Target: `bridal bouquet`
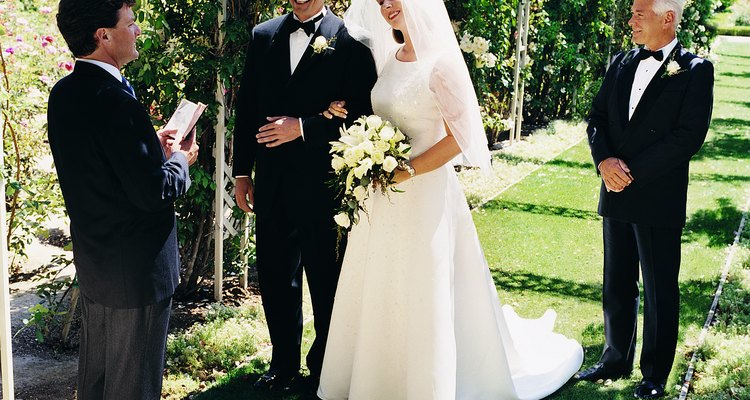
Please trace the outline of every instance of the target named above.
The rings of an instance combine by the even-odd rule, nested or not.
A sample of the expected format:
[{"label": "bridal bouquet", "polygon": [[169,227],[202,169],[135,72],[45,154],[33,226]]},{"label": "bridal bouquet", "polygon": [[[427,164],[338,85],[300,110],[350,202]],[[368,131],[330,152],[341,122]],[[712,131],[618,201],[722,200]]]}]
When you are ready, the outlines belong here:
[{"label": "bridal bouquet", "polygon": [[364,203],[369,195],[369,189],[372,185],[386,195],[388,191],[398,191],[393,185],[394,171],[398,166],[408,161],[411,150],[408,138],[390,122],[376,115],[359,118],[350,128],[342,127],[340,140],[331,142],[332,164],[335,174],[332,184],[342,199],[341,205],[338,209],[334,219],[339,228],[339,236],[343,235],[354,225],[358,223],[360,210],[365,211]]}]

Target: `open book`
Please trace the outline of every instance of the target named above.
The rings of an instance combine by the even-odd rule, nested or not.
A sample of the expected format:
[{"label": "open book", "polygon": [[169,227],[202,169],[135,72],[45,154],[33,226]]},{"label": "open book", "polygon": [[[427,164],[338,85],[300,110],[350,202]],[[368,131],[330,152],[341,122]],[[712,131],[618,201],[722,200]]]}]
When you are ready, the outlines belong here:
[{"label": "open book", "polygon": [[198,119],[205,109],[206,105],[202,103],[194,103],[186,99],[182,99],[177,108],[169,120],[164,129],[176,129],[175,141],[179,142],[185,140],[187,135],[190,133],[196,124]]}]

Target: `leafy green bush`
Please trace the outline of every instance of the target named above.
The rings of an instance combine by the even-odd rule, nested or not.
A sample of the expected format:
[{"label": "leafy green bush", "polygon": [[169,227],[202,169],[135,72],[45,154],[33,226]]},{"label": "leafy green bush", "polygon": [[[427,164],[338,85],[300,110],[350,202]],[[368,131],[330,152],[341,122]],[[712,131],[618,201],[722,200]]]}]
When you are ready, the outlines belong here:
[{"label": "leafy green bush", "polygon": [[230,370],[247,361],[256,351],[256,339],[251,333],[259,328],[260,312],[255,306],[248,306],[240,308],[231,308],[216,304],[211,307],[204,324],[196,324],[183,333],[169,335],[167,345],[166,359],[167,369],[170,374],[177,374],[182,373],[205,380],[209,378],[208,373],[213,370],[222,371]]},{"label": "leafy green bush", "polygon": [[750,26],[750,14],[739,14],[735,20],[735,24],[738,26]]},{"label": "leafy green bush", "polygon": [[702,400],[737,399],[750,399],[750,341],[747,336],[737,336],[719,332],[709,333],[704,345],[698,350],[702,356],[696,367],[699,372],[699,378],[694,382],[692,399]]},{"label": "leafy green bush", "polygon": [[52,85],[72,68],[72,59],[56,29],[50,1],[28,1],[19,2],[0,2],[0,63],[2,70],[2,79],[0,83],[0,103],[4,158],[3,175],[6,180],[5,200],[7,209],[8,243],[13,254],[11,258],[11,268],[17,268],[19,262],[26,258],[26,248],[44,221],[52,215],[61,213],[63,203],[56,176],[51,168],[50,162],[40,162],[47,153],[45,142],[46,116],[46,99]]}]

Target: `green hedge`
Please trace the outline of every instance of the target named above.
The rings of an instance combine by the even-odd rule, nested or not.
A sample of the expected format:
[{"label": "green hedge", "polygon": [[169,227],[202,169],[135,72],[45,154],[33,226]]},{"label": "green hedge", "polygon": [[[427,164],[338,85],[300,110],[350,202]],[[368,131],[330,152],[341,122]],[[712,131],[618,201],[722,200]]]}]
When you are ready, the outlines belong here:
[{"label": "green hedge", "polygon": [[735,26],[731,27],[720,27],[716,28],[716,32],[718,35],[735,36],[750,36],[750,26]]}]

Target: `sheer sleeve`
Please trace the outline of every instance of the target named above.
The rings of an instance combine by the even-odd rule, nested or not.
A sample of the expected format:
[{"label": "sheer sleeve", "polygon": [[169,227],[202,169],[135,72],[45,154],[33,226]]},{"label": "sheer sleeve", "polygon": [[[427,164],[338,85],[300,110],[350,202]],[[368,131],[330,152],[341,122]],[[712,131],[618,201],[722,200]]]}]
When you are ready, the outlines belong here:
[{"label": "sheer sleeve", "polygon": [[445,121],[457,142],[467,165],[479,167],[485,170],[490,170],[490,154],[478,102],[465,65],[462,59],[460,64],[451,57],[440,57],[436,61],[430,75],[429,87]]}]

